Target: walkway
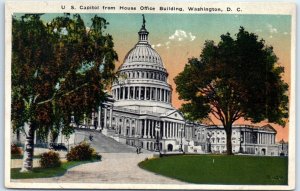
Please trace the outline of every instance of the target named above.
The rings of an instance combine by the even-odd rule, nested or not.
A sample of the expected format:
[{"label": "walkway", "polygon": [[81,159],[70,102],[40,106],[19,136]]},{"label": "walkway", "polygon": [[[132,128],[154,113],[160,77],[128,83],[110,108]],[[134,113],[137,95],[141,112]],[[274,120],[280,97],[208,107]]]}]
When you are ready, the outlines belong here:
[{"label": "walkway", "polygon": [[69,169],[62,177],[30,179],[14,180],[12,182],[48,183],[52,182],[69,183],[120,183],[161,184],[185,184],[185,183],[144,170],[138,167],[138,163],[153,156],[153,153],[143,150],[141,154],[136,154],[136,149],[133,147],[119,143],[113,139],[105,136],[98,132],[80,130],[75,133],[78,135],[75,140],[82,140],[92,134],[93,138],[91,144],[94,149],[102,155],[102,161],[80,165]]},{"label": "walkway", "polygon": [[18,182],[43,183],[41,182],[49,183],[53,182],[58,183],[137,183],[144,184],[142,183],[151,184],[186,184],[177,180],[169,178],[146,171],[142,169],[137,166],[138,163],[143,160],[147,157],[151,157],[153,154],[139,154],[139,155],[132,153],[102,153],[102,161],[98,162],[90,163],[77,166],[70,169],[64,175],[60,177],[50,178],[28,179],[18,180],[13,180],[14,182]]}]

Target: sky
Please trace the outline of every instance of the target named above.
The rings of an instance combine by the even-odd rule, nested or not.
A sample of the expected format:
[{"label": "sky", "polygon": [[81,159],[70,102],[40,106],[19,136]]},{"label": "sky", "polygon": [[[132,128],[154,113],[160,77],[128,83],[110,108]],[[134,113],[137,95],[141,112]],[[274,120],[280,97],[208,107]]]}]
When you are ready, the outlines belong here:
[{"label": "sky", "polygon": [[[204,44],[205,40],[213,40],[218,43],[221,35],[229,32],[233,37],[238,31],[241,25],[248,31],[257,34],[260,39],[264,39],[267,45],[273,46],[275,54],[279,57],[278,64],[285,67],[285,72],[283,79],[290,85],[291,45],[291,16],[287,15],[260,15],[208,14],[145,14],[146,23],[146,27],[149,33],[149,41],[153,48],[155,48],[160,55],[169,74],[168,81],[173,86],[173,92],[172,103],[175,108],[180,108],[182,101],[178,99],[178,95],[176,92],[176,86],[173,80],[176,75],[182,71],[189,58],[194,57],[199,57]],[[142,14],[117,14],[97,14],[106,19],[109,23],[106,32],[112,35],[115,45],[115,49],[118,54],[119,60],[116,64],[116,69],[121,65],[126,54],[138,41],[138,32],[142,24]],[[272,123],[277,131],[277,141],[283,139],[288,141],[288,123],[284,128]],[[90,19],[96,14],[81,14],[87,26],[91,25]],[[58,14],[44,14],[42,19],[48,22]],[[240,119],[236,124],[251,124],[251,123]],[[266,124],[266,121],[256,125]],[[219,122],[214,120],[217,125]]]}]

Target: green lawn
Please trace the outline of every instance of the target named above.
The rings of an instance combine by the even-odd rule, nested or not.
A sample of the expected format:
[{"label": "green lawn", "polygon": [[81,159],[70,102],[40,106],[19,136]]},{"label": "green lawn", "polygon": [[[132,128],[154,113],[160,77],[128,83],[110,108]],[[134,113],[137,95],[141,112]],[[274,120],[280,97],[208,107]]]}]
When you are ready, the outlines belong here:
[{"label": "green lawn", "polygon": [[34,168],[31,172],[25,173],[20,173],[20,168],[12,168],[11,171],[11,178],[14,179],[19,179],[38,178],[47,178],[51,177],[60,176],[64,174],[69,168],[82,164],[90,162],[100,161],[98,160],[92,160],[90,161],[74,161],[66,162],[62,163],[61,167],[51,168]]},{"label": "green lawn", "polygon": [[142,168],[165,176],[192,183],[207,184],[239,184],[262,185],[287,185],[288,167],[288,159],[285,157],[267,157],[245,156],[236,156],[214,155],[178,155],[174,156],[169,156],[143,161],[138,165]]}]

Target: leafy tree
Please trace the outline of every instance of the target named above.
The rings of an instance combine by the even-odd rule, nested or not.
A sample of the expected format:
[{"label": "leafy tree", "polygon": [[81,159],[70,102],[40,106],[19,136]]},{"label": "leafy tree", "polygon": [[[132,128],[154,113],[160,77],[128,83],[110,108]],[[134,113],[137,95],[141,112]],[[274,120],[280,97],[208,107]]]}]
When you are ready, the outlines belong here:
[{"label": "leafy tree", "polygon": [[258,40],[258,36],[253,33],[246,32],[242,26],[236,35],[236,39],[232,38],[229,33],[221,36],[221,40],[217,45],[212,41],[206,41],[199,59],[195,58],[190,59],[182,72],[174,79],[177,86],[176,89],[179,94],[179,98],[184,100],[188,103],[183,104],[181,110],[190,118],[196,120],[208,118],[210,114],[220,121],[224,127],[227,137],[227,154],[232,154],[232,145],[231,141],[232,127],[233,123],[241,117],[255,123],[264,120],[284,126],[285,122],[288,117],[288,98],[287,94],[288,86],[281,77],[285,69],[277,64],[278,59],[274,53],[272,47],[266,45],[264,40]]},{"label": "leafy tree", "polygon": [[88,28],[78,14],[73,15],[65,14],[64,16],[55,18],[50,22],[45,24],[41,19],[39,14],[27,14],[19,18],[13,17],[12,30],[12,122],[14,129],[21,128],[26,134],[26,138],[23,167],[21,171],[27,171],[32,169],[32,160],[34,149],[33,141],[35,130],[41,135],[47,135],[49,131],[53,131],[55,135],[63,127],[61,131],[67,135],[73,132],[70,122],[73,115],[78,123],[86,113],[88,116],[92,111],[96,110],[100,103],[106,99],[105,89],[109,83],[115,76],[114,69],[115,68],[114,61],[118,59],[115,51],[112,37],[108,34],[104,34],[104,30],[108,24],[106,20],[97,16],[92,17],[92,25]]}]

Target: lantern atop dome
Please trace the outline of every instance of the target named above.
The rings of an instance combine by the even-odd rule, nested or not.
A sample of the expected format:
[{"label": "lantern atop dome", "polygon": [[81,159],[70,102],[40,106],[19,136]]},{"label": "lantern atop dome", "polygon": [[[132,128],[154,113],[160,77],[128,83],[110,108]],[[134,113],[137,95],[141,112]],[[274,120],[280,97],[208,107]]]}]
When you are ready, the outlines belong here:
[{"label": "lantern atop dome", "polygon": [[144,43],[148,44],[148,35],[149,33],[146,28],[145,25],[146,22],[144,14],[142,15],[143,17],[143,23],[141,28],[139,32],[138,31],[139,37],[139,43],[143,43],[144,45]]}]

